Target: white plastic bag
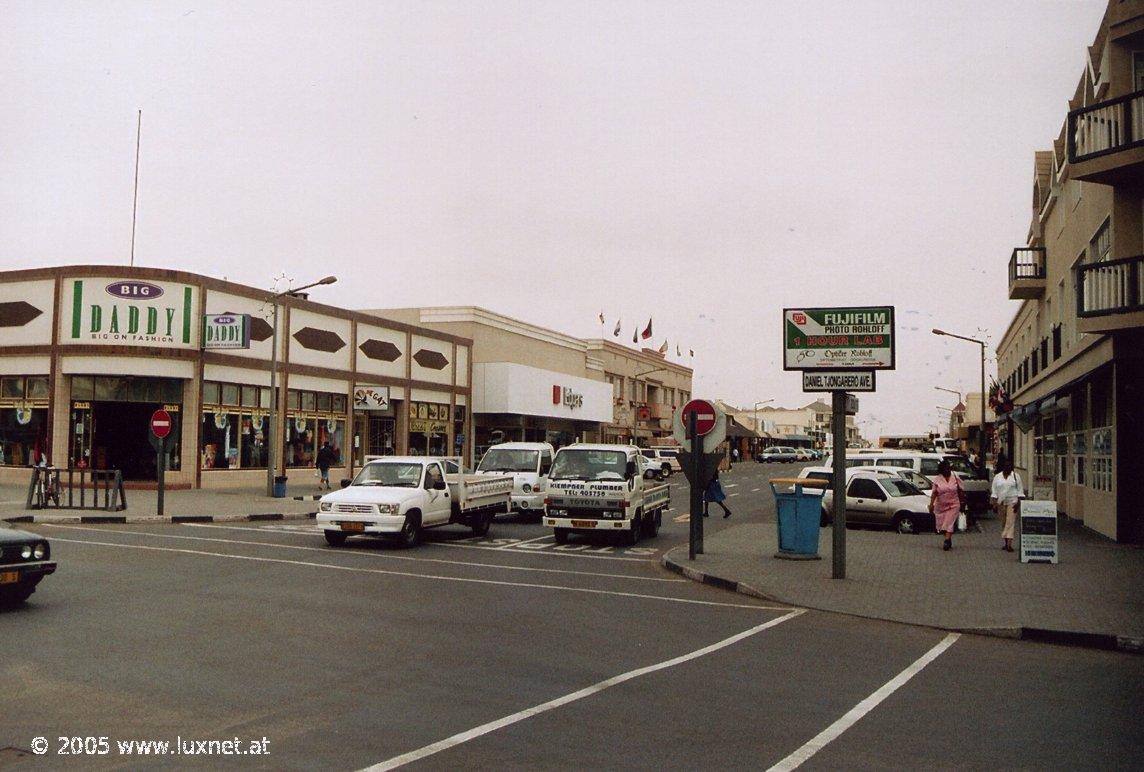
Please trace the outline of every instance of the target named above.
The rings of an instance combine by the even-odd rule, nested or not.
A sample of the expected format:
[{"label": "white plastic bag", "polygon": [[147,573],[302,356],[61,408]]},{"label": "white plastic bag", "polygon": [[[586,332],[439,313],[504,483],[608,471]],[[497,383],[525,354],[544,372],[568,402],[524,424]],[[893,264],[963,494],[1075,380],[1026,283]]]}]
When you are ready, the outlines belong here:
[{"label": "white plastic bag", "polygon": [[965,532],[967,529],[967,516],[965,512],[961,512],[958,516],[957,523],[957,530],[960,532]]}]

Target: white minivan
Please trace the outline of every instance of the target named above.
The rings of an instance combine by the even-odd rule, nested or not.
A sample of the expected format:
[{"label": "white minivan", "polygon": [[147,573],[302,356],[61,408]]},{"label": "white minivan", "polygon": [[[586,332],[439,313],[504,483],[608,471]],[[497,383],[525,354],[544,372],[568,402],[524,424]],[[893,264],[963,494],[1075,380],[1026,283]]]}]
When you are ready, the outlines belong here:
[{"label": "white minivan", "polygon": [[554,447],[548,443],[524,442],[512,442],[494,445],[486,451],[476,470],[478,474],[509,474],[515,479],[511,500],[511,511],[515,513],[543,515],[545,494],[549,472],[555,453]]}]

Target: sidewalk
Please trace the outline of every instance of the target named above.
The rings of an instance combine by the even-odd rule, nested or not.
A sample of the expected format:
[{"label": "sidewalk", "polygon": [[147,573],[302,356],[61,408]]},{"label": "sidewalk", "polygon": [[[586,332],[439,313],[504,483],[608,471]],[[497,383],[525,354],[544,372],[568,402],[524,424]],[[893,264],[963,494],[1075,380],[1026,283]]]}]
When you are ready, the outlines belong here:
[{"label": "sidewalk", "polygon": [[778,560],[776,523],[747,523],[706,536],[705,553],[689,561],[687,544],[670,550],[663,558],[664,566],[693,579],[796,606],[931,627],[1144,653],[1144,548],[1116,544],[1071,521],[1062,521],[1059,539],[1060,564],[1020,564],[1016,553],[1001,552],[1000,525],[994,520],[982,520],[983,533],[956,534],[952,551],[942,552],[942,539],[935,535],[906,536],[888,532],[848,529],[846,580],[832,580],[832,531],[828,528],[820,530],[820,561]]},{"label": "sidewalk", "polygon": [[317,493],[316,486],[296,486],[289,489],[286,498],[266,497],[264,487],[220,490],[166,490],[164,497],[164,518],[157,517],[157,490],[126,490],[127,508],[118,512],[95,509],[60,509],[28,510],[25,506],[27,487],[0,486],[0,520],[19,522],[109,522],[127,523],[195,521],[200,522],[247,520],[273,520],[312,517],[317,510],[317,502],[311,500],[299,501],[292,497]]}]

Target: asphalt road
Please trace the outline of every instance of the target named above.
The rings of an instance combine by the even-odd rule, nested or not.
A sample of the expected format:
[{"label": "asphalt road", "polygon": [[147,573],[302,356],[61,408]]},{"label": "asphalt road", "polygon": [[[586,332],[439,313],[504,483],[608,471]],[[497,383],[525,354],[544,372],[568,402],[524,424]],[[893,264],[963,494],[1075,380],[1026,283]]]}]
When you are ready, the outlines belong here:
[{"label": "asphalt road", "polygon": [[[405,551],[367,540],[331,549],[309,523],[127,526],[32,526],[51,539],[60,568],[21,609],[0,613],[0,748],[31,749],[37,737],[47,738],[47,753],[39,759],[0,750],[0,766],[12,759],[24,767],[153,767],[157,763],[120,750],[118,742],[159,739],[193,752],[210,750],[194,741],[239,739],[242,750],[266,738],[265,755],[246,755],[228,767],[361,769],[375,764],[425,769],[662,768],[707,769],[811,768],[1108,768],[1136,766],[1144,750],[1144,657],[969,636],[782,607],[680,579],[659,566],[659,554],[686,539],[686,484],[672,480],[674,505],[659,536],[629,549],[605,539],[576,539],[559,547],[540,524],[499,520],[485,539],[456,528],[433,530],[422,547]],[[746,462],[722,477],[735,516],[707,518],[710,530],[748,519],[774,519],[766,478],[794,470]],[[164,763],[217,767],[220,757],[185,754]],[[98,738],[108,738],[108,753],[99,755]]]}]

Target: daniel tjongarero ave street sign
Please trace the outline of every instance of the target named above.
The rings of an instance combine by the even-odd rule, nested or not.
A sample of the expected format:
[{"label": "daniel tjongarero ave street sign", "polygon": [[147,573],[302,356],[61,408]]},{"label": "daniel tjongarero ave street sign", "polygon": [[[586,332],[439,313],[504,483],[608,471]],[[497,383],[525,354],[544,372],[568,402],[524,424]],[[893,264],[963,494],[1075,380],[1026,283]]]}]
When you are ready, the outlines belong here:
[{"label": "daniel tjongarero ave street sign", "polygon": [[784,370],[818,370],[831,369],[864,370],[895,369],[894,307],[845,307],[841,308],[819,308],[783,309]]}]

